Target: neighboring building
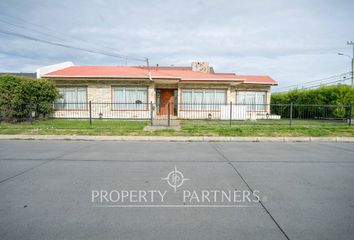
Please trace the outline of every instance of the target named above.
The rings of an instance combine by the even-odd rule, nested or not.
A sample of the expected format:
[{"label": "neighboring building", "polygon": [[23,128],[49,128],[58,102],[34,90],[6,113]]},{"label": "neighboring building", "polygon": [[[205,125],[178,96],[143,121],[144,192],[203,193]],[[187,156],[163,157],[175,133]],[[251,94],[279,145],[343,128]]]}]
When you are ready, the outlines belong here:
[{"label": "neighboring building", "polygon": [[234,105],[233,114],[237,114],[237,119],[261,118],[269,117],[270,87],[278,83],[269,76],[249,76],[230,73],[215,73],[207,62],[193,62],[191,67],[158,66],[149,68],[137,66],[76,66],[70,61],[65,63],[44,67],[37,70],[37,78],[45,78],[53,80],[64,97],[56,106],[57,110],[55,114],[56,117],[87,117],[88,111],[88,102],[90,101],[96,106],[91,117],[114,118],[150,118],[150,103],[155,107],[154,116],[163,116],[168,114],[168,104],[170,104],[170,113],[180,119],[192,119],[201,118],[224,119],[226,114],[230,114],[230,101]]},{"label": "neighboring building", "polygon": [[0,75],[12,75],[19,76],[23,77],[36,78],[36,73],[31,73],[15,72],[0,72]]}]

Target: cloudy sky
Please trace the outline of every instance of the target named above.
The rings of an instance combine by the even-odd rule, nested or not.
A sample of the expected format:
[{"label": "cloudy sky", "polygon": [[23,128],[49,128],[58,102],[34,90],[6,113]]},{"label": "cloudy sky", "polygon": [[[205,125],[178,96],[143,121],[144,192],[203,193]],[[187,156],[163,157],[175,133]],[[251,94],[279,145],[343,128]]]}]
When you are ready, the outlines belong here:
[{"label": "cloudy sky", "polygon": [[[235,72],[239,74],[260,74],[269,75],[279,82],[280,87],[314,80],[350,71],[350,59],[336,54],[340,52],[351,55],[351,47],[346,44],[347,40],[354,40],[354,1],[319,1],[315,0],[293,1],[264,0],[254,1],[237,0],[231,1],[184,0],[172,1],[164,0],[158,1],[80,0],[41,0],[0,0],[0,72],[16,71],[34,72],[37,67],[70,60],[77,65],[141,65],[145,63],[131,59],[117,58],[70,49],[30,40],[23,38],[29,36],[36,39],[113,54],[140,58],[149,57],[151,64],[187,66],[194,60],[206,60],[219,72]],[[8,35],[3,32],[14,34],[23,34],[19,36]]]}]

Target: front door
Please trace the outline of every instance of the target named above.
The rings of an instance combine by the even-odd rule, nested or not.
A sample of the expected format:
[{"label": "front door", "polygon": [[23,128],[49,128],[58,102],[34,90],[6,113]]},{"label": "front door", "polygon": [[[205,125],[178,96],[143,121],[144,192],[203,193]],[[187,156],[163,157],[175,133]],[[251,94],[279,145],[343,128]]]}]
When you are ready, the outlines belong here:
[{"label": "front door", "polygon": [[170,115],[174,115],[174,90],[172,89],[161,89],[160,92],[160,98],[159,115],[168,115],[168,106],[170,103]]}]

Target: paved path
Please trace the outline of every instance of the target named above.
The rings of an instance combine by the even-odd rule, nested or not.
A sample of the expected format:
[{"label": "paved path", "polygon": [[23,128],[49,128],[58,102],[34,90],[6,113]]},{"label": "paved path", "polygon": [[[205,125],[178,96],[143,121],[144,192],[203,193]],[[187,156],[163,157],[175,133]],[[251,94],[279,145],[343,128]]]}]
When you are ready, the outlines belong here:
[{"label": "paved path", "polygon": [[[350,143],[229,143],[197,142],[186,143],[159,142],[151,143],[144,142],[84,141],[0,141],[0,239],[259,239],[351,239],[354,234],[354,144]],[[182,205],[179,197],[183,190],[200,191],[204,189],[259,190],[262,199],[262,203],[249,203],[244,207],[175,207]],[[139,208],[108,207],[99,203],[92,203],[92,189],[155,189],[166,190],[170,194],[165,203],[171,206],[147,206]],[[187,179],[175,194],[172,189],[163,178],[175,167],[183,173]]]}]

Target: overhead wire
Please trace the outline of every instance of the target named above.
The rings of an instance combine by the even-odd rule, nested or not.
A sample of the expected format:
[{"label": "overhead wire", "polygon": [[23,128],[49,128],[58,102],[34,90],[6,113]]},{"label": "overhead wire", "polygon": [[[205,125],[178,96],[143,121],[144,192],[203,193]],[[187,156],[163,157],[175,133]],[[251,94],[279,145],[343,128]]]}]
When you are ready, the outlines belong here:
[{"label": "overhead wire", "polygon": [[[277,92],[287,91],[295,89],[305,89],[312,88],[315,86],[325,86],[334,83],[339,82],[343,82],[348,81],[351,77],[352,72],[346,72],[344,73],[335,75],[328,77],[310,81],[305,82],[297,84],[290,85],[286,86],[276,89]],[[315,83],[319,83],[320,84],[315,84]]]},{"label": "overhead wire", "polygon": [[[71,37],[57,31],[51,29],[47,27],[32,23],[30,23],[20,18],[11,16],[0,12],[0,14],[8,18],[10,17],[17,20],[31,25],[47,29],[51,32],[62,35],[60,37],[56,36],[51,33],[45,32],[22,25],[7,21],[1,18],[0,21],[9,25],[31,31],[48,36],[56,40],[60,40],[60,41],[53,41],[24,34],[11,31],[0,30],[1,33],[18,37],[30,40],[44,43],[57,46],[88,52],[98,54],[124,59],[125,63],[129,58],[129,60],[142,61],[146,62],[147,58],[143,57],[139,57],[120,54],[118,54],[116,49],[105,47],[103,48],[110,49],[110,51],[102,50],[102,45],[101,48],[92,47],[88,48],[82,47],[78,47],[72,44],[65,43],[59,42],[64,40],[65,42],[70,41],[69,38],[73,39],[74,41],[78,41],[86,43],[93,46],[93,44],[87,41]],[[114,51],[114,53],[111,52]]]}]

